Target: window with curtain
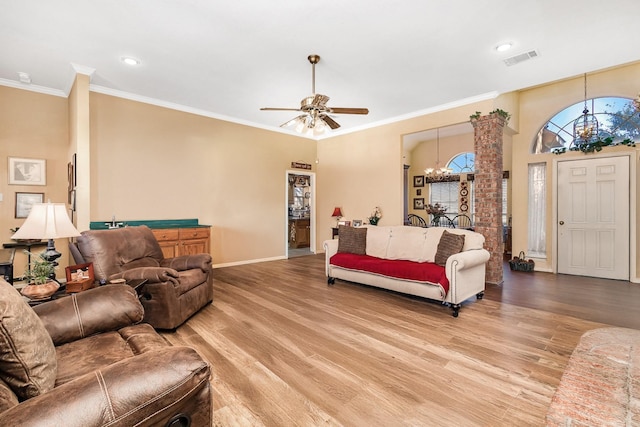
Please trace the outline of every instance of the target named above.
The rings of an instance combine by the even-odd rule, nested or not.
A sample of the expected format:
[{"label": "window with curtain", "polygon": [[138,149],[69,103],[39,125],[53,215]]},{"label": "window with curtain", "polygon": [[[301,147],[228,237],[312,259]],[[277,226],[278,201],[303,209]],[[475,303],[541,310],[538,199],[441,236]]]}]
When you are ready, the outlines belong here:
[{"label": "window with curtain", "polygon": [[527,252],[528,256],[542,258],[546,258],[546,163],[537,163],[528,165],[528,180],[529,184],[528,193],[528,245]]}]

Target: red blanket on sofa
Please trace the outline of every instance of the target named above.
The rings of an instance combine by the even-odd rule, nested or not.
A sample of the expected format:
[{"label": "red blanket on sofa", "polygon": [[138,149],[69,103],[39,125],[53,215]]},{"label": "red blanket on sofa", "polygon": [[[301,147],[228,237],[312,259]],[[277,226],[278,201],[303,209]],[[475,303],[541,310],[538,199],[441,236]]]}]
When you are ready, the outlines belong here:
[{"label": "red blanket on sofa", "polygon": [[434,284],[441,284],[446,296],[449,288],[449,282],[446,276],[445,268],[434,263],[426,262],[422,263],[404,260],[390,260],[364,255],[340,252],[330,258],[330,264],[347,269],[361,271],[395,278],[420,282],[428,282]]}]

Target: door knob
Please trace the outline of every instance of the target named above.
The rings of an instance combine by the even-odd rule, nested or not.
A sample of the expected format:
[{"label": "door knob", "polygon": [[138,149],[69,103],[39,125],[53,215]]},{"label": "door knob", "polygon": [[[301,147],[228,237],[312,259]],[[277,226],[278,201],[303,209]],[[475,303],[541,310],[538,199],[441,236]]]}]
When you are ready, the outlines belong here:
[{"label": "door knob", "polygon": [[560,225],[564,225],[564,221],[560,221],[559,223]]}]

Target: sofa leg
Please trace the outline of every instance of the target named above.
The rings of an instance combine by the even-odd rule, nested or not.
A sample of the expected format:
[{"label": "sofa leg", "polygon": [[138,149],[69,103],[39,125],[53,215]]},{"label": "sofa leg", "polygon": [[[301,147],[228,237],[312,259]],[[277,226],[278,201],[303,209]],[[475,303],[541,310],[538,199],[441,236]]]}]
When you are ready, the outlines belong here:
[{"label": "sofa leg", "polygon": [[481,292],[476,295],[477,300],[479,300],[483,299],[484,295],[484,291]]},{"label": "sofa leg", "polygon": [[333,285],[335,282],[335,278],[328,276],[327,281],[328,285]]},{"label": "sofa leg", "polygon": [[452,313],[453,317],[457,317],[456,318],[459,316],[459,312],[461,305],[459,304],[452,304],[451,307],[453,312]]}]

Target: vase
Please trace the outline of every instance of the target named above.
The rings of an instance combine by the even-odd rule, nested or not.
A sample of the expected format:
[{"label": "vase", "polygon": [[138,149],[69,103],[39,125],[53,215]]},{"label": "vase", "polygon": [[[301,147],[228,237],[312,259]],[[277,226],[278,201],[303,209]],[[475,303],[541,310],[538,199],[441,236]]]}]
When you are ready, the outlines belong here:
[{"label": "vase", "polygon": [[369,223],[372,225],[377,226],[379,219],[377,218],[369,218]]},{"label": "vase", "polygon": [[22,288],[21,294],[33,300],[45,299],[50,297],[58,290],[60,286],[58,282],[51,280],[43,284],[29,284]]}]

